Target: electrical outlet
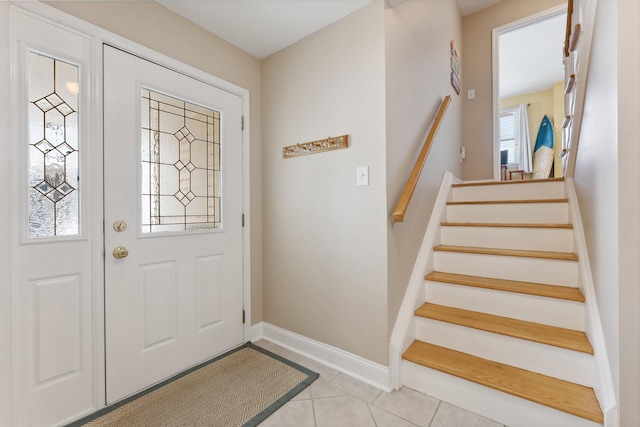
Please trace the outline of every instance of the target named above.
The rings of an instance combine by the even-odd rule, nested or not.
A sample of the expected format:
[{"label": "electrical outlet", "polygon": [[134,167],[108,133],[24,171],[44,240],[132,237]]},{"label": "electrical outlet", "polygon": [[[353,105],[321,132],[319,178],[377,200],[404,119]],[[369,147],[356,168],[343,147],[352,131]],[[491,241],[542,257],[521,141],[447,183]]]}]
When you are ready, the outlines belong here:
[{"label": "electrical outlet", "polygon": [[475,91],[476,90],[472,89],[468,91],[468,100],[472,100],[475,99]]}]

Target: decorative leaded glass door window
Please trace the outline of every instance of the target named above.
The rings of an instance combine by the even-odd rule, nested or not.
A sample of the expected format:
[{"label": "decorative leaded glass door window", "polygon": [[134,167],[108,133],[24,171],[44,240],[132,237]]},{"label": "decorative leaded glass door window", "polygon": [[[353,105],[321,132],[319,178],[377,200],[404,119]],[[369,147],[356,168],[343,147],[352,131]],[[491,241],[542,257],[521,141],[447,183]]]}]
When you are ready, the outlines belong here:
[{"label": "decorative leaded glass door window", "polygon": [[79,67],[35,52],[28,52],[29,144],[29,170],[28,177],[29,187],[28,214],[29,218],[28,231],[29,237],[46,237],[78,235],[80,233],[79,168],[78,107]]},{"label": "decorative leaded glass door window", "polygon": [[203,107],[147,89],[141,90],[141,149],[142,185],[141,189],[142,215],[142,233],[181,231],[203,229],[221,228],[220,124],[220,112]]}]

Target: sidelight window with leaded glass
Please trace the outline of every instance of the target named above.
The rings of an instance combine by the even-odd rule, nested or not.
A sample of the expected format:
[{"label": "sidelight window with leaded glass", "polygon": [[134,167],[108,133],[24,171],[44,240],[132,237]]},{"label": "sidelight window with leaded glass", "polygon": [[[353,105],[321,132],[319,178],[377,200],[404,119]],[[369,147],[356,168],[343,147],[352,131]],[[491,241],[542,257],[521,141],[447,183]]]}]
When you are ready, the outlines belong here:
[{"label": "sidelight window with leaded glass", "polygon": [[79,165],[79,108],[78,103],[79,81],[79,67],[52,57],[33,52],[28,52],[28,119],[29,161],[28,183],[29,187],[28,210],[28,237],[42,237],[71,236],[80,234]]},{"label": "sidelight window with leaded glass", "polygon": [[182,231],[221,228],[220,112],[147,89],[141,89],[141,152],[142,184],[141,191],[142,213],[142,233]]}]

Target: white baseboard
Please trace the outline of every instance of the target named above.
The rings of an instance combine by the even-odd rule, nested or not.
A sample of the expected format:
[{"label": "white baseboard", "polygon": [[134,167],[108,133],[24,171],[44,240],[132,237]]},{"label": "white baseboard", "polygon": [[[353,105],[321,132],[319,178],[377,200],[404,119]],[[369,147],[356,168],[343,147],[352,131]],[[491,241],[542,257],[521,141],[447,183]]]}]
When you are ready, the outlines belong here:
[{"label": "white baseboard", "polygon": [[263,321],[258,323],[250,326],[250,330],[249,335],[248,337],[245,337],[245,341],[249,340],[247,341],[255,342],[263,338],[264,334],[263,333]]},{"label": "white baseboard", "polygon": [[251,341],[256,341],[260,339],[264,339],[274,343],[353,377],[357,379],[387,392],[391,392],[389,368],[338,348],[320,342],[267,323],[263,322],[251,326]]}]

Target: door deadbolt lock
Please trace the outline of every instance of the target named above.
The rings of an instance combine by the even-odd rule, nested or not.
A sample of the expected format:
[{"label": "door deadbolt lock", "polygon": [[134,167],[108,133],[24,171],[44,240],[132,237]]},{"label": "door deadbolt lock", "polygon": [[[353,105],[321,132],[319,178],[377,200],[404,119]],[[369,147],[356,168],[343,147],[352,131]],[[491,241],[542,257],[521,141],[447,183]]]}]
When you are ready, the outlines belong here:
[{"label": "door deadbolt lock", "polygon": [[118,246],[113,250],[113,254],[114,258],[119,259],[121,259],[127,257],[129,253],[127,249],[123,246]]},{"label": "door deadbolt lock", "polygon": [[113,223],[113,229],[117,232],[122,232],[126,230],[127,226],[127,224],[122,220],[118,220]]}]

